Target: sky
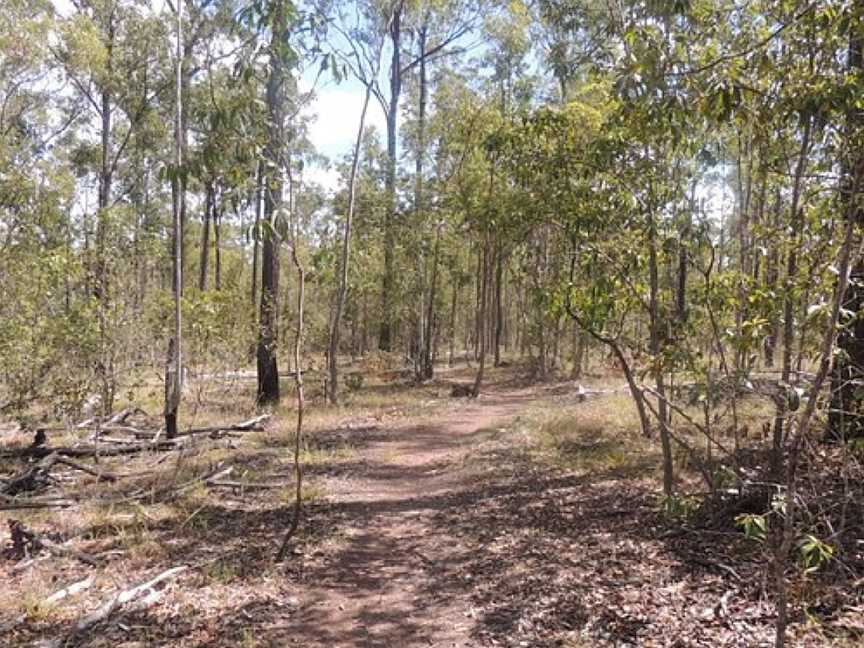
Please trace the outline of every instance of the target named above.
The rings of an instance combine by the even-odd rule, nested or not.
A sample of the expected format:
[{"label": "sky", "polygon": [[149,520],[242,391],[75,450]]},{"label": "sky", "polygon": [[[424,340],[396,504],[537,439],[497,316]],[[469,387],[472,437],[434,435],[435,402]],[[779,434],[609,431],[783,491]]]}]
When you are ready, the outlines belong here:
[{"label": "sky", "polygon": [[[338,84],[332,81],[319,81],[314,98],[304,111],[305,115],[315,116],[310,128],[309,137],[318,152],[335,161],[352,151],[355,140],[365,93],[362,84],[351,78]],[[309,169],[306,173],[306,180],[317,182],[329,190],[338,188],[338,174],[332,166],[328,169],[320,168]],[[374,125],[380,133],[386,132],[386,121],[379,104],[373,99],[370,104],[366,120],[366,126]],[[303,77],[308,88],[314,81],[315,74],[311,72]]]}]

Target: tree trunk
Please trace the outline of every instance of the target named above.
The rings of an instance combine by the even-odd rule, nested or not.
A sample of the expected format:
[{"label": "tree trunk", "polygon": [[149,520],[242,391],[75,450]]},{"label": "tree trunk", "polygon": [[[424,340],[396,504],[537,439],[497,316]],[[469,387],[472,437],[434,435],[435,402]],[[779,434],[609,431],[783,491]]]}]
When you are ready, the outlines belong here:
[{"label": "tree trunk", "polygon": [[[651,210],[648,214],[649,272],[649,289],[650,351],[653,357],[657,357],[661,351],[662,346],[659,295],[659,281],[658,272],[656,218]],[[668,497],[673,494],[674,486],[674,471],[670,435],[667,427],[668,421],[668,408],[665,396],[665,385],[663,368],[654,371],[656,390],[659,395],[657,412],[663,459],[663,482],[664,494]]]},{"label": "tree trunk", "polygon": [[284,46],[287,30],[287,19],[284,0],[278,0],[275,6],[270,51],[270,70],[267,87],[268,132],[264,156],[265,161],[264,224],[263,230],[261,294],[257,356],[257,403],[262,404],[279,402],[280,397],[279,380],[277,363],[278,313],[279,243],[276,239],[276,215],[282,209],[284,161],[285,84],[287,76],[286,52]]},{"label": "tree trunk", "polygon": [[449,330],[449,344],[448,367],[454,367],[454,361],[456,338],[456,313],[458,297],[460,286],[455,282],[453,282],[452,288]]},{"label": "tree trunk", "polygon": [[[864,380],[864,317],[860,316],[864,303],[864,261],[857,259],[852,268],[842,312],[849,314],[841,318],[844,325],[840,330],[837,345],[841,353],[835,354],[831,385],[831,406],[829,416],[829,437],[835,440],[859,439],[864,437],[864,414],[862,410],[861,384]],[[842,162],[841,199],[845,208],[845,221],[860,226],[864,220],[864,210],[860,205],[860,198],[862,178],[862,155],[855,147],[855,142],[860,142],[860,132],[864,122],[864,112],[859,108],[850,108],[846,116],[845,151],[847,157]],[[864,0],[856,0],[854,7],[856,18],[850,33],[848,56],[848,67],[851,72],[861,75],[864,64]]]},{"label": "tree trunk", "polygon": [[[794,336],[794,319],[796,300],[794,292],[798,265],[798,250],[803,219],[800,210],[800,200],[804,172],[806,168],[810,142],[812,119],[808,116],[805,121],[801,145],[796,166],[790,210],[790,222],[793,241],[788,252],[784,291],[783,328],[783,348],[781,378],[782,384],[788,384],[791,376]],[[783,399],[775,417],[773,429],[772,467],[775,474],[779,474],[782,462],[782,445],[787,407]]]},{"label": "tree trunk", "polygon": [[390,68],[390,95],[386,118],[387,126],[387,163],[385,183],[386,201],[384,224],[384,268],[382,292],[382,314],[379,337],[379,349],[383,351],[392,351],[394,268],[395,223],[396,203],[397,131],[398,113],[402,82],[401,57],[401,22],[404,0],[399,0],[392,13],[390,24],[390,37],[392,45],[392,56]]},{"label": "tree trunk", "polygon": [[503,250],[499,248],[496,260],[495,277],[495,293],[494,297],[495,303],[495,314],[494,349],[494,366],[497,367],[501,365],[501,344],[503,328],[502,289],[503,273]]},{"label": "tree trunk", "polygon": [[[766,291],[776,293],[779,280],[780,254],[776,245],[772,245],[769,250],[766,261],[765,284]],[[764,346],[764,360],[766,368],[773,368],[775,360],[775,352],[780,329],[779,318],[772,313]],[[775,235],[780,235],[782,203],[779,187],[776,192],[773,214],[773,228]]]},{"label": "tree trunk", "polygon": [[206,291],[207,286],[209,255],[209,243],[210,217],[213,206],[213,191],[212,184],[208,183],[206,189],[205,204],[202,219],[203,219],[202,228],[199,271],[199,290],[202,292]]},{"label": "tree trunk", "polygon": [[488,290],[490,270],[490,258],[491,252],[490,235],[486,234],[481,256],[482,256],[480,283],[480,294],[478,320],[478,344],[479,348],[478,367],[472,391],[473,398],[479,397],[484,375],[487,346],[487,328],[486,324],[487,314]]},{"label": "tree trunk", "polygon": [[435,304],[437,297],[437,286],[438,282],[441,236],[441,230],[443,225],[439,223],[436,228],[436,236],[433,254],[432,268],[432,272],[426,316],[426,333],[424,337],[426,342],[423,352],[423,377],[428,380],[432,378],[434,374],[434,349],[436,348],[434,330],[435,332]]},{"label": "tree trunk", "polygon": [[166,367],[164,419],[167,439],[175,437],[178,430],[178,415],[181,398],[183,378],[182,369],[182,312],[181,308],[182,288],[182,220],[181,208],[184,185],[179,174],[184,161],[182,143],[183,86],[182,81],[182,3],[177,2],[175,88],[176,96],[174,133],[174,172],[172,180],[173,216],[173,252],[172,257],[173,269],[174,325],[173,339],[169,340]]},{"label": "tree trunk", "polygon": [[291,222],[291,256],[298,277],[297,314],[297,324],[294,340],[294,361],[295,369],[294,373],[297,395],[297,412],[293,452],[293,464],[295,476],[295,487],[292,519],[277,555],[277,561],[283,560],[287,554],[291,540],[298,530],[302,512],[302,486],[303,474],[300,458],[305,407],[303,373],[301,369],[304,331],[305,279],[305,270],[299,259],[297,252],[298,248],[299,234],[295,211],[293,207],[289,210]]},{"label": "tree trunk", "polygon": [[219,292],[222,288],[222,255],[221,244],[222,222],[224,211],[224,202],[217,203],[215,194],[214,196],[213,211],[214,241],[215,265],[215,289]]},{"label": "tree trunk", "polygon": [[253,254],[252,267],[251,290],[251,301],[253,309],[257,308],[258,292],[259,259],[260,241],[260,231],[262,211],[263,175],[263,166],[259,160],[257,167],[256,176],[255,205],[255,213],[252,233],[253,239]]},{"label": "tree trunk", "polygon": [[343,235],[341,255],[339,263],[339,285],[336,301],[330,322],[327,359],[329,372],[329,400],[332,404],[336,404],[338,397],[338,357],[340,330],[340,325],[348,288],[348,277],[350,254],[350,245],[356,196],[356,180],[360,159],[362,140],[368,106],[371,97],[372,85],[367,84],[356,137],[349,179],[348,194],[348,203]]}]

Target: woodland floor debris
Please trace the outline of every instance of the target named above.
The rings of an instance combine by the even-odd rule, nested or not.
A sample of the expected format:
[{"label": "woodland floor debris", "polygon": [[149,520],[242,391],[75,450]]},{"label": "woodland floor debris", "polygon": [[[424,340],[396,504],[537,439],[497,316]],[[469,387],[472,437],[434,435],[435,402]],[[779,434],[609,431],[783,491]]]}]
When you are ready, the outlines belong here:
[{"label": "woodland floor debris", "polygon": [[[69,497],[71,508],[20,515],[20,531],[73,551],[57,553],[31,545],[26,534],[11,542],[0,568],[7,586],[0,596],[0,623],[9,646],[58,645],[71,638],[79,647],[136,642],[143,646],[453,646],[466,647],[763,646],[770,642],[773,619],[757,547],[727,522],[730,514],[693,516],[711,524],[683,525],[663,514],[656,494],[655,459],[626,420],[594,419],[600,413],[618,416],[627,399],[612,388],[586,386],[587,400],[553,385],[529,386],[504,376],[478,400],[449,400],[447,382],[430,399],[428,386],[415,388],[423,408],[382,403],[348,418],[339,410],[317,422],[304,456],[308,475],[304,521],[293,552],[283,567],[273,565],[272,554],[290,515],[282,486],[290,482],[286,434],[275,429],[227,441],[202,434],[192,452],[149,452],[100,458],[92,473],[59,464],[63,479],[22,495],[39,500],[46,491]],[[817,574],[803,582],[795,629],[797,647],[849,646],[861,635],[859,594],[847,581],[827,582]],[[51,597],[75,583],[90,583],[67,596]],[[174,580],[161,591],[153,581],[165,573]],[[98,479],[103,472],[118,477],[114,483]],[[823,626],[805,623],[818,613]],[[582,425],[577,436],[566,420]]]}]

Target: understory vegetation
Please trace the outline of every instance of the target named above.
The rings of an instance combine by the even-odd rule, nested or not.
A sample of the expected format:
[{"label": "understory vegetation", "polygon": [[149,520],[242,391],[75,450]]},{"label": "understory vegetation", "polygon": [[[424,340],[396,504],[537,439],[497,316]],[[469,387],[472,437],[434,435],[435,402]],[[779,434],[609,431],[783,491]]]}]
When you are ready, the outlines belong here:
[{"label": "understory vegetation", "polygon": [[[383,645],[441,645],[850,646],[863,641],[864,525],[864,205],[864,0],[249,0],[5,0],[0,8],[0,508],[7,516],[0,599],[0,636],[52,646],[138,641],[146,645],[280,645],[289,636],[313,646],[355,641],[362,626]],[[407,576],[413,609],[379,581],[350,573],[351,561]],[[317,614],[312,593],[342,614],[332,624]],[[422,603],[460,623],[414,618]],[[333,583],[347,578],[353,599]],[[226,612],[231,597],[250,599]]]}]

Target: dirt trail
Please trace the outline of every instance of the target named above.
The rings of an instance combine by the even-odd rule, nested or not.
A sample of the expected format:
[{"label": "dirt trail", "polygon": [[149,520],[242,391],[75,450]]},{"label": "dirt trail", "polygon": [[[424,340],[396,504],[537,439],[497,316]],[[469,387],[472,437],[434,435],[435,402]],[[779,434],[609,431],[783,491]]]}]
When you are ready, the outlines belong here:
[{"label": "dirt trail", "polygon": [[340,647],[478,646],[468,637],[471,626],[470,607],[457,585],[461,575],[450,557],[457,556],[459,549],[445,531],[431,520],[436,512],[459,505],[458,493],[468,478],[461,462],[490,428],[499,427],[521,413],[537,397],[529,390],[498,392],[463,405],[435,419],[387,428],[357,451],[363,468],[349,480],[331,483],[331,498],[347,515],[349,525],[344,545],[323,569],[299,590],[299,608],[290,629],[294,645]]}]

